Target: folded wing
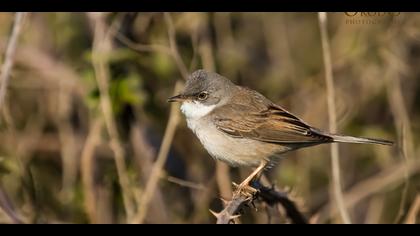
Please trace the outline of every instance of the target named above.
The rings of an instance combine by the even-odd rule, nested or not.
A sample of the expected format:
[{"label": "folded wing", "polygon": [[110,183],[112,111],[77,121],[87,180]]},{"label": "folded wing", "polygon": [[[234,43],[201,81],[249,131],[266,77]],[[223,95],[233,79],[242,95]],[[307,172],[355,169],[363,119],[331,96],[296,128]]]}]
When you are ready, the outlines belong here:
[{"label": "folded wing", "polygon": [[235,103],[226,105],[219,108],[214,119],[217,128],[221,131],[233,137],[240,138],[248,138],[270,143],[287,144],[314,144],[332,142],[333,138],[311,127],[289,112],[277,105],[267,101],[263,107],[252,106],[245,104],[239,104]]}]

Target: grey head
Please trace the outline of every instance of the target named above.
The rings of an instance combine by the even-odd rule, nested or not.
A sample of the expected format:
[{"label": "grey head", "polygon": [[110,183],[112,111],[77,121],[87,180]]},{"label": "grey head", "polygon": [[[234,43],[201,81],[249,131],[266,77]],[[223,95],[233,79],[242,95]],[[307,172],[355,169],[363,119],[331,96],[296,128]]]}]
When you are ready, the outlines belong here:
[{"label": "grey head", "polygon": [[172,97],[168,99],[168,102],[181,102],[190,101],[200,103],[207,106],[224,104],[230,98],[233,91],[236,87],[230,80],[214,72],[209,72],[201,69],[194,72],[190,75],[188,79],[185,87],[181,94]]}]

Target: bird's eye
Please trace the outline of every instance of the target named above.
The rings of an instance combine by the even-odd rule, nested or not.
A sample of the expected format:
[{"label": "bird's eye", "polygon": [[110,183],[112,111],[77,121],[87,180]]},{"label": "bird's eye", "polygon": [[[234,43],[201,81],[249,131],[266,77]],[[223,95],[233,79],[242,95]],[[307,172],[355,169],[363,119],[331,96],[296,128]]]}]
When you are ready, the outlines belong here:
[{"label": "bird's eye", "polygon": [[204,101],[202,100],[206,100],[208,97],[208,93],[206,92],[202,92],[200,93],[199,93],[197,97],[199,98],[197,99]]}]

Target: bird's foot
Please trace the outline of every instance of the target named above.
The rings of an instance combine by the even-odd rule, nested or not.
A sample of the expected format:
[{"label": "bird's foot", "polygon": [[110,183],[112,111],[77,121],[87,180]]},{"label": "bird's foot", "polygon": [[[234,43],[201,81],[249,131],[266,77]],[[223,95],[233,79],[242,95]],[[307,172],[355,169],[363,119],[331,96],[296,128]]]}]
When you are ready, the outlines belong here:
[{"label": "bird's foot", "polygon": [[234,187],[236,188],[234,194],[239,195],[245,196],[247,198],[252,199],[258,191],[258,190],[254,188],[249,185],[249,182],[243,182],[240,184],[239,185],[233,182]]}]

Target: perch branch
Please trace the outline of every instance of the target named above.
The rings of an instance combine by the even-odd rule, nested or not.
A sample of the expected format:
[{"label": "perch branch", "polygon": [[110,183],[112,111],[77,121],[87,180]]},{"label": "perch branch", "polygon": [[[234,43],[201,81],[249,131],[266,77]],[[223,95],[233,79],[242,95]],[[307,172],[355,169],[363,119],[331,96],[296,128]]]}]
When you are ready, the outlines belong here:
[{"label": "perch branch", "polygon": [[210,210],[213,215],[217,218],[217,224],[228,224],[241,215],[236,214],[244,204],[251,203],[253,199],[253,198],[246,197],[240,194],[235,193],[232,198],[232,200],[226,202],[225,207],[221,212],[217,213]]},{"label": "perch branch", "polygon": [[211,211],[217,219],[217,224],[227,224],[231,222],[240,216],[238,213],[240,211],[241,207],[247,204],[252,204],[256,200],[261,200],[269,205],[280,204],[285,210],[287,215],[293,223],[298,224],[308,224],[306,219],[293,201],[289,198],[285,192],[280,192],[275,190],[274,187],[268,187],[263,185],[258,181],[254,181],[251,186],[257,190],[259,190],[251,197],[246,197],[238,193],[234,193],[231,201],[225,201],[225,207],[221,212],[217,213]]},{"label": "perch branch", "polygon": [[278,203],[285,209],[286,213],[286,215],[290,218],[293,223],[298,224],[307,224],[308,222],[296,205],[288,196],[286,192],[280,192],[275,190],[274,187],[268,187],[261,185],[262,184],[258,182],[255,184],[260,184],[261,186],[257,188],[260,190],[258,197],[268,204],[271,205]]},{"label": "perch branch", "polygon": [[[329,128],[331,133],[336,133],[337,129],[336,119],[335,104],[335,96],[333,75],[331,57],[330,46],[328,37],[327,26],[327,13],[325,12],[318,13],[319,19],[319,23],[320,29],[324,63],[325,69],[325,77],[327,89],[328,117],[329,115]],[[342,189],[340,177],[339,155],[338,144],[333,143],[331,146],[331,160],[332,176],[333,180],[332,184],[334,197],[342,219],[344,223],[348,224],[351,223],[349,215],[347,210],[344,205]]]}]

